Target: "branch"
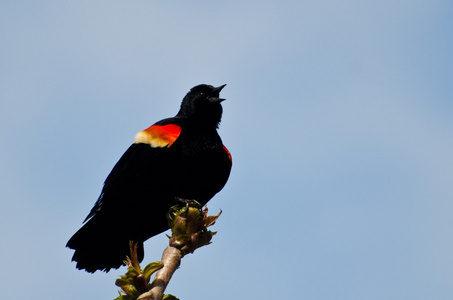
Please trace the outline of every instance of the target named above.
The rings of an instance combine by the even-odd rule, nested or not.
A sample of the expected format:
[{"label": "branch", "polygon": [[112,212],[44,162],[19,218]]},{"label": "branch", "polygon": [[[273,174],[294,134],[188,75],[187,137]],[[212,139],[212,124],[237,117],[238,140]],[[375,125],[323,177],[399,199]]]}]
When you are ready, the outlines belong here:
[{"label": "branch", "polygon": [[[202,211],[200,205],[197,201],[180,199],[184,206],[179,205],[171,208],[168,213],[167,218],[173,234],[170,238],[169,246],[164,250],[161,262],[156,262],[148,264],[142,272],[137,259],[136,246],[131,245],[131,259],[125,262],[129,267],[127,273],[116,281],[116,285],[122,288],[123,295],[115,299],[142,300],[161,300],[164,296],[164,292],[173,274],[179,266],[182,258],[185,254],[192,253],[198,248],[210,244],[211,238],[217,232],[212,232],[206,229],[215,223],[221,213],[213,216],[207,216],[208,210],[206,206]],[[157,270],[153,283],[149,284],[150,277]],[[169,299],[177,299],[175,296],[165,295]]]},{"label": "branch", "polygon": [[138,300],[158,300],[162,299],[165,290],[173,274],[179,266],[181,261],[182,255],[181,251],[174,247],[168,246],[164,251],[162,256],[162,260],[164,267],[157,272],[153,281],[151,285],[151,289],[147,292],[144,293],[139,296]]}]

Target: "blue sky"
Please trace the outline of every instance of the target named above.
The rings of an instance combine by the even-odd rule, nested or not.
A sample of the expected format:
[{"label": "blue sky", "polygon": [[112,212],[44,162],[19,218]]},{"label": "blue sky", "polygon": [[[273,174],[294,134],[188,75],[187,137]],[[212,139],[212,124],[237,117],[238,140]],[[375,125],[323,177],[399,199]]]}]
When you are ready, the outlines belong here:
[{"label": "blue sky", "polygon": [[[213,244],[186,256],[166,291],[186,299],[453,299],[453,84],[452,1],[192,1],[23,1],[0,2],[0,127],[0,241],[0,286],[3,298],[112,299],[117,295],[114,281],[125,269],[92,275],[76,269],[70,261],[73,252],[63,247],[71,235],[78,229],[97,198],[106,176],[137,133],[161,118],[176,115],[182,98],[191,87],[200,83],[216,85],[228,84],[221,94],[225,98],[223,119],[219,132],[233,156],[233,170],[227,186],[208,205],[212,213],[223,210]],[[158,260],[168,240],[163,234],[145,243],[146,261]]]}]

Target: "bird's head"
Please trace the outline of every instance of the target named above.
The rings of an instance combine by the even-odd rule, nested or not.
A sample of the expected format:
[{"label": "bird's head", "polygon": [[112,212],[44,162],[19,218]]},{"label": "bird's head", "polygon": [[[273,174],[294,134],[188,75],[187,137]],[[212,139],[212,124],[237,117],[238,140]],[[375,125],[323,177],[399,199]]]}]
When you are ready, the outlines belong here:
[{"label": "bird's head", "polygon": [[179,117],[183,117],[191,120],[195,122],[208,123],[212,123],[217,126],[220,122],[222,114],[222,109],[221,102],[225,100],[225,99],[219,97],[220,92],[226,85],[226,84],[216,87],[210,85],[202,84],[192,88],[183,99],[180,110],[177,115]]}]

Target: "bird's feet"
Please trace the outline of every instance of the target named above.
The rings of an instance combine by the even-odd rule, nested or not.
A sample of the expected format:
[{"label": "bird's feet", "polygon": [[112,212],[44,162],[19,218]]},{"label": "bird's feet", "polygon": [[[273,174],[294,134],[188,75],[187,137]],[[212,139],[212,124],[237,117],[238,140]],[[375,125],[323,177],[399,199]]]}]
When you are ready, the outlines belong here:
[{"label": "bird's feet", "polygon": [[175,197],[176,202],[180,203],[178,204],[183,204],[186,208],[191,207],[193,207],[201,209],[202,207],[201,203],[193,199],[186,199],[178,197]]}]

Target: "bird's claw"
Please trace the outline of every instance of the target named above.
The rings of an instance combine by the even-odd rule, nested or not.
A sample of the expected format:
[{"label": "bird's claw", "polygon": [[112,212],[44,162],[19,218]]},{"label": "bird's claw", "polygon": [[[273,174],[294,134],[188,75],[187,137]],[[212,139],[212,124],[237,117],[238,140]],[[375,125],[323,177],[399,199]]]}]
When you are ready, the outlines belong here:
[{"label": "bird's claw", "polygon": [[202,207],[201,203],[193,199],[186,199],[178,197],[175,197],[176,202],[178,202],[185,205],[186,208],[191,207],[195,207],[201,209]]}]

